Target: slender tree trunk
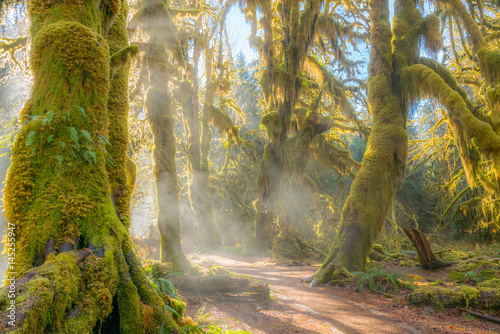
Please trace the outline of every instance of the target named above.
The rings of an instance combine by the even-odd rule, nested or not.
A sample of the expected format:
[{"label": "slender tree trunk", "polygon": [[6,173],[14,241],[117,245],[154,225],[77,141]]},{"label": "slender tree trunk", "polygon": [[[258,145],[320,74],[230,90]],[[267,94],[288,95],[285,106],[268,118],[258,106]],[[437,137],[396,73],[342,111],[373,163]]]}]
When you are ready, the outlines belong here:
[{"label": "slender tree trunk", "polygon": [[199,42],[195,42],[194,55],[194,66],[192,69],[191,82],[185,81],[182,85],[182,93],[185,97],[182,103],[184,113],[188,121],[188,125],[189,131],[188,135],[189,151],[189,157],[192,169],[192,179],[190,187],[190,195],[191,203],[196,215],[198,224],[198,234],[201,247],[206,250],[211,250],[219,247],[219,237],[215,223],[213,207],[211,196],[209,190],[209,176],[208,171],[203,171],[207,163],[202,161],[202,150],[207,148],[206,137],[203,143],[204,147],[200,147],[200,133],[199,110],[197,74],[198,61],[201,53]]},{"label": "slender tree trunk", "polygon": [[137,46],[129,46],[127,29],[126,26],[128,8],[128,4],[123,2],[120,12],[109,29],[105,28],[107,32],[106,37],[109,47],[111,58],[111,74],[110,91],[108,99],[108,118],[109,140],[111,145],[107,148],[111,158],[107,164],[107,168],[111,190],[111,194],[116,211],[119,218],[124,224],[128,228],[130,224],[130,200],[133,189],[132,179],[135,184],[135,175],[127,176],[127,171],[130,170],[129,163],[129,159],[126,153],[129,141],[128,132],[128,115],[129,111],[128,90],[128,81],[130,66],[130,59],[129,55],[137,53]]},{"label": "slender tree trunk", "polygon": [[[102,3],[95,1],[52,3],[41,1],[29,1],[32,40],[31,59],[34,81],[32,96],[20,115],[26,122],[16,139],[4,197],[6,212],[16,250],[6,274],[8,279],[15,279],[16,293],[15,299],[10,299],[8,287],[0,289],[1,325],[6,332],[23,333],[43,333],[47,332],[84,333],[92,332],[94,327],[110,328],[109,332],[140,333],[157,330],[161,327],[178,328],[165,308],[165,301],[180,310],[172,301],[159,295],[147,279],[133,248],[128,232],[118,215],[127,219],[126,209],[120,212],[120,201],[115,209],[112,197],[113,189],[126,189],[122,183],[113,188],[107,173],[105,160],[108,137],[118,136],[114,127],[108,130],[108,101],[117,101],[127,93],[117,91],[126,87],[114,81],[127,71],[127,65],[122,67],[113,65],[114,76],[110,92],[110,62],[121,54],[125,57],[123,64],[128,64],[128,55],[138,50],[127,47],[126,38],[119,43],[112,31],[123,37],[124,26],[127,15],[126,2],[119,1]],[[7,323],[11,301],[15,301],[16,317],[15,328]],[[115,156],[124,156],[125,145],[114,151]],[[125,98],[123,109],[117,108],[109,112],[122,113],[128,106]],[[124,160],[117,159],[115,168],[124,169]],[[104,37],[109,30],[110,49]],[[109,317],[114,308],[119,317]]]},{"label": "slender tree trunk", "polygon": [[[152,5],[151,9],[143,8],[144,12],[149,13],[141,18],[149,23],[146,30],[150,35],[150,40],[147,58],[149,72],[150,86],[147,92],[146,102],[147,116],[153,132],[155,145],[153,154],[155,163],[154,169],[155,173],[158,205],[158,225],[160,233],[160,262],[172,262],[175,270],[186,271],[189,267],[189,263],[181,247],[181,238],[179,200],[180,189],[177,178],[176,161],[176,141],[174,129],[175,119],[172,109],[172,99],[168,89],[169,80],[167,47],[163,34],[175,35],[175,26],[171,20],[168,12],[163,6],[157,7]],[[169,22],[165,26],[163,22]],[[177,40],[175,36],[170,38]]]}]

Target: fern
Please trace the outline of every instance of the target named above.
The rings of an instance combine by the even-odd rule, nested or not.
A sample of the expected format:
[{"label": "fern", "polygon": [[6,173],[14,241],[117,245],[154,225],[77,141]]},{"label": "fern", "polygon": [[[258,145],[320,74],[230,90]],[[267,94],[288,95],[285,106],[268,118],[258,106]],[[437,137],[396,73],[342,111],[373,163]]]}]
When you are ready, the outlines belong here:
[{"label": "fern", "polygon": [[349,285],[349,287],[353,287],[355,285],[360,291],[364,291],[368,285],[370,290],[381,293],[398,292],[402,289],[414,290],[416,288],[409,279],[398,274],[393,274],[387,271],[375,268],[371,268],[365,272],[352,272],[353,276]]},{"label": "fern", "polygon": [[152,279],[152,282],[156,289],[161,292],[167,294],[172,297],[174,298],[178,298],[178,293],[175,287],[172,282],[168,279],[164,278],[159,278],[155,279]]}]

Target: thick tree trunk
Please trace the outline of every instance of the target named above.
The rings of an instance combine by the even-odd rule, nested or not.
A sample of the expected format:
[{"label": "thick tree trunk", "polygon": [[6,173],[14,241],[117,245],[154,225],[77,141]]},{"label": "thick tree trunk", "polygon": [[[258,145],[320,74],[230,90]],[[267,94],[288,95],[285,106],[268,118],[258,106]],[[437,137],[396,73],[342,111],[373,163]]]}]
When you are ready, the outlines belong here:
[{"label": "thick tree trunk", "polygon": [[339,266],[352,270],[363,270],[366,259],[375,239],[380,231],[395,194],[398,178],[403,178],[407,154],[407,137],[405,129],[405,111],[402,107],[399,98],[393,94],[391,43],[392,34],[390,29],[388,4],[387,0],[371,1],[372,46],[370,56],[368,91],[368,99],[370,108],[374,121],[373,127],[368,140],[366,152],[363,157],[362,166],[355,178],[342,212],[341,226],[328,256],[323,264],[313,277],[312,286],[332,280],[335,272]]},{"label": "thick tree trunk", "polygon": [[[165,308],[165,303],[148,280],[135,254],[126,228],[118,215],[128,218],[122,204],[112,200],[112,191],[126,186],[111,187],[105,163],[107,136],[119,138],[117,127],[108,129],[108,91],[111,103],[126,103],[111,111],[120,114],[128,107],[126,100],[119,100],[127,93],[116,91],[127,87],[114,81],[110,91],[110,62],[117,54],[110,58],[108,43],[103,36],[109,31],[111,49],[125,55],[124,65],[128,63],[127,55],[133,50],[113,37],[113,29],[125,29],[126,1],[106,1],[61,2],[29,1],[32,39],[31,59],[34,81],[32,97],[23,110],[21,117],[26,122],[16,139],[4,197],[7,219],[14,232],[16,253],[11,256],[7,277],[15,286],[15,295],[12,299],[8,286],[0,290],[0,317],[5,320],[13,301],[17,318],[13,326],[8,323],[5,332],[26,333],[63,332],[68,333],[88,333],[95,327],[111,325],[122,333],[140,333],[157,330],[161,327],[178,328]],[[116,80],[127,71],[127,66],[117,67],[113,63],[113,70],[125,72],[112,74]],[[125,170],[125,160],[117,159],[115,167]],[[122,146],[113,154],[124,157],[126,146]],[[119,318],[109,319],[114,308]],[[152,316],[153,322],[145,323],[148,315]],[[126,124],[120,128],[126,133]]]},{"label": "thick tree trunk", "polygon": [[282,83],[274,82],[273,66],[275,60],[271,22],[274,15],[269,5],[265,3],[261,4],[261,9],[263,13],[262,23],[264,27],[265,48],[263,48],[266,65],[261,82],[261,86],[269,109],[278,111],[269,113],[262,118],[262,124],[266,127],[268,138],[263,157],[259,167],[258,181],[259,197],[255,204],[256,209],[255,226],[255,244],[258,251],[265,252],[271,249],[272,244],[277,228],[274,221],[277,217],[280,186],[287,158],[284,154],[284,146],[287,139],[291,118],[301,86],[297,79],[312,40],[314,39],[315,27],[323,0],[309,1],[302,11],[300,1],[292,0],[288,5],[278,7],[279,16],[283,26],[283,38],[282,42],[284,49],[282,56],[285,69],[282,73],[285,77]]}]

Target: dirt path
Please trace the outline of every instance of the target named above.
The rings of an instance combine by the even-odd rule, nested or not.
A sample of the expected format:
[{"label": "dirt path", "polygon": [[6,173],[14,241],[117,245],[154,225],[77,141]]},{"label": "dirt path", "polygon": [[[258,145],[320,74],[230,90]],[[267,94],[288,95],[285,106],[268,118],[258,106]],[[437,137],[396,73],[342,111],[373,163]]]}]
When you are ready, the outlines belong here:
[{"label": "dirt path", "polygon": [[[388,299],[369,293],[361,293],[353,290],[327,286],[316,288],[310,288],[299,280],[311,276],[318,267],[312,266],[278,266],[266,259],[245,258],[223,255],[192,255],[191,260],[206,268],[216,265],[224,266],[227,270],[252,277],[268,283],[271,290],[271,300],[265,304],[249,303],[227,303],[219,301],[209,301],[205,308],[208,319],[215,322],[222,328],[247,330],[256,333],[272,334],[277,333],[385,333],[389,334],[418,333],[500,333],[500,326],[478,320],[467,319],[452,311],[442,312],[437,314],[430,310],[419,310],[408,307],[402,301],[404,296]],[[193,317],[201,305],[190,304],[187,313]],[[193,296],[188,296],[193,301]]]}]

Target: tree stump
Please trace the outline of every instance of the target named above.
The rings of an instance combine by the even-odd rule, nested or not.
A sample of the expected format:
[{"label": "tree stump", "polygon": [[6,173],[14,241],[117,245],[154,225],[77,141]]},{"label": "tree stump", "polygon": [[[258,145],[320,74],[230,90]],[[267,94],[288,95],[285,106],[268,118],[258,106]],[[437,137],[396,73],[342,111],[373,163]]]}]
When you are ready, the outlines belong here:
[{"label": "tree stump", "polygon": [[451,266],[454,262],[444,262],[437,260],[435,256],[432,251],[429,243],[425,237],[422,232],[415,228],[411,227],[408,227],[404,229],[405,234],[414,246],[416,250],[419,264],[422,269],[433,270],[445,267]]}]

